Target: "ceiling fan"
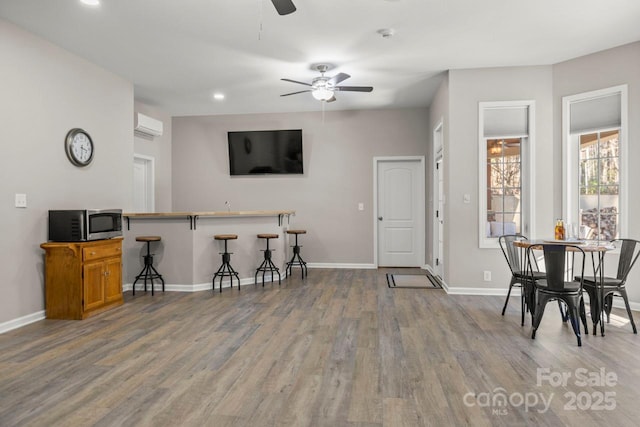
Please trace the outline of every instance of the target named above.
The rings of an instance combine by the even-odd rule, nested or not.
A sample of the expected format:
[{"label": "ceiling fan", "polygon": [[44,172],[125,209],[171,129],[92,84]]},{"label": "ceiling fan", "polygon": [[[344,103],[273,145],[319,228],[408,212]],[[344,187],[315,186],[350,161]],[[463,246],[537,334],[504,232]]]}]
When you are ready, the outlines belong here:
[{"label": "ceiling fan", "polygon": [[292,13],[296,11],[296,8],[292,0],[271,0],[279,15],[286,15]]},{"label": "ceiling fan", "polygon": [[337,85],[351,76],[345,73],[339,73],[331,78],[324,75],[329,70],[329,65],[325,64],[318,64],[312,67],[312,68],[320,72],[321,76],[313,79],[311,83],[302,82],[284,78],[280,80],[310,86],[310,89],[284,94],[280,96],[288,96],[301,93],[310,92],[315,99],[327,102],[332,102],[336,100],[333,92],[340,91],[371,92],[374,88],[370,86],[339,86]]}]

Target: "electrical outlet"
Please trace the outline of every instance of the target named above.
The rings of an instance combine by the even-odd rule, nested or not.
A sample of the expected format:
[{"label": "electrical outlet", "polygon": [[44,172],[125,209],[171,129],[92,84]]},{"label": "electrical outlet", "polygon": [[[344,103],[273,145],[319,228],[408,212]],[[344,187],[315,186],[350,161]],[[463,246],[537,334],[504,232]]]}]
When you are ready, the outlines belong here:
[{"label": "electrical outlet", "polygon": [[487,282],[492,280],[491,277],[491,271],[484,271],[484,281],[486,281]]},{"label": "electrical outlet", "polygon": [[26,208],[27,206],[27,198],[26,194],[20,194],[16,193],[15,196],[15,207],[20,208]]}]

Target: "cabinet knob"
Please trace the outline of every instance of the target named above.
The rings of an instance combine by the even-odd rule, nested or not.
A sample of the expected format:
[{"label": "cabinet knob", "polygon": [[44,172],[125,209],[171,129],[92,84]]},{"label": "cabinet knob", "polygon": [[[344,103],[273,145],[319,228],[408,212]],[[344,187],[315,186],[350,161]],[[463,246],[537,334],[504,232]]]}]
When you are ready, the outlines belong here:
[{"label": "cabinet knob", "polygon": [[96,254],[96,252],[92,252],[89,254],[94,255]]}]

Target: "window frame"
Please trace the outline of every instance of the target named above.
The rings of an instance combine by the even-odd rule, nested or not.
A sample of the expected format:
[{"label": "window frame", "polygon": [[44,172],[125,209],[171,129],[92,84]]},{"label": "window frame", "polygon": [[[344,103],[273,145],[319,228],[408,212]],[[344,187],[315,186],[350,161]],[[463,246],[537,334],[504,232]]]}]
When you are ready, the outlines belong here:
[{"label": "window frame", "polygon": [[[629,150],[628,129],[628,84],[611,87],[562,97],[562,152],[563,156],[562,171],[562,186],[563,190],[562,207],[562,217],[568,222],[579,223],[580,207],[579,144],[579,135],[591,132],[602,132],[614,129],[619,129],[619,211],[617,231],[619,237],[624,237],[628,229],[628,154]],[[620,127],[598,126],[592,129],[584,129],[579,132],[571,133],[571,105],[577,103],[609,96],[620,95]]]},{"label": "window frame", "polygon": [[[521,146],[521,170],[520,174],[521,186],[520,212],[521,220],[521,235],[535,235],[534,227],[535,221],[532,201],[535,200],[535,183],[532,177],[532,172],[535,168],[535,100],[520,100],[518,101],[503,101],[479,102],[478,141],[478,210],[479,214],[478,223],[478,240],[479,248],[499,248],[498,237],[486,237],[487,208],[487,141],[491,139],[508,138],[519,138],[524,139]],[[527,108],[528,134],[505,135],[485,137],[485,111],[491,109],[511,109]]]}]

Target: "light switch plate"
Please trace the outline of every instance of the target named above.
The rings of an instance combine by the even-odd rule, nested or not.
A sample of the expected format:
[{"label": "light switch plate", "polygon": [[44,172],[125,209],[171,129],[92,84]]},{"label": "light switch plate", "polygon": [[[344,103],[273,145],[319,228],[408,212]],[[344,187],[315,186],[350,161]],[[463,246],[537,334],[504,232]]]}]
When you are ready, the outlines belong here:
[{"label": "light switch plate", "polygon": [[361,201],[361,203],[358,203],[358,209],[359,211],[363,211],[364,209],[364,205]]},{"label": "light switch plate", "polygon": [[26,208],[27,206],[27,199],[26,194],[19,193],[15,193],[15,207],[20,208]]},{"label": "light switch plate", "polygon": [[464,194],[463,197],[463,202],[466,203],[470,203],[471,199],[470,194]]}]

